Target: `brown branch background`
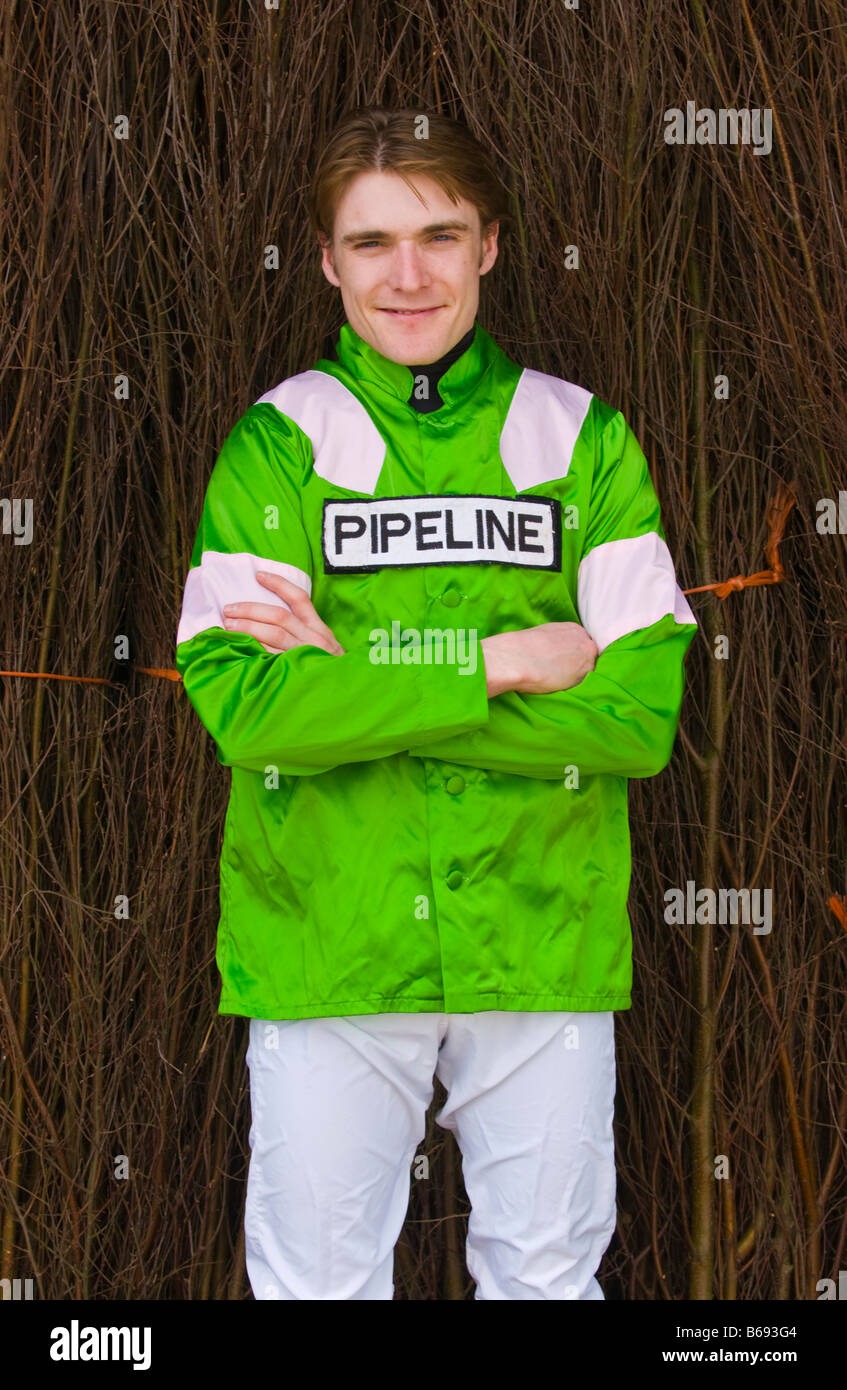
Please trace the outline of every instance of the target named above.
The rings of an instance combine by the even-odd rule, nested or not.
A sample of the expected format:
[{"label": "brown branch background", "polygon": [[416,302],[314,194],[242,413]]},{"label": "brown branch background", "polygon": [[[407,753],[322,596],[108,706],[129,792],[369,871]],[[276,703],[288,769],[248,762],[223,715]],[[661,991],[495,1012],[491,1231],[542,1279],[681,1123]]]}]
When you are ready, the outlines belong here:
[{"label": "brown branch background", "polygon": [[[578,382],[626,412],[648,454],[682,588],[764,568],[768,505],[783,482],[796,496],[780,546],[781,583],[690,598],[703,626],[687,656],[688,687],[673,761],[658,778],[631,782],[635,1006],[617,1017],[618,1230],[598,1272],[608,1299],[808,1299],[847,1262],[847,1047],[845,891],[845,537],[816,531],[817,501],[845,489],[847,20],[841,2],[594,0],[573,11],[553,0],[258,4],[15,3],[1,13],[0,169],[2,363],[0,495],[33,500],[32,544],[1,535],[3,669],[110,677],[118,687],[4,677],[0,683],[0,1162],[1,1277],[33,1278],[38,1298],[248,1299],[242,1232],[249,1118],[245,1020],[216,1016],[217,865],[229,781],[180,687],[134,668],[172,668],[179,608],[206,481],[226,432],[264,389],[317,360],[343,319],[304,230],[306,181],[323,136],[346,108],[370,101],[460,116],[495,154],[513,195],[517,223],[483,289],[481,319],[516,361]],[[396,1252],[397,1299],[472,1299],[463,1253],[468,1206],[455,1142],[432,1122],[444,1093],[438,1082],[423,1144],[431,1175],[412,1179],[408,1218]],[[758,938],[745,925],[668,927],[662,894],[692,878],[699,886],[773,889],[774,931]],[[772,108],[773,148],[665,145],[663,111],[691,100],[706,108]],[[716,375],[728,375],[729,400],[713,399]],[[279,246],[279,270],[264,268],[266,246]],[[579,247],[579,270],[564,269],[566,246]],[[715,1156],[727,1156],[729,1178],[714,1179]],[[712,656],[723,633],[730,659]]]}]

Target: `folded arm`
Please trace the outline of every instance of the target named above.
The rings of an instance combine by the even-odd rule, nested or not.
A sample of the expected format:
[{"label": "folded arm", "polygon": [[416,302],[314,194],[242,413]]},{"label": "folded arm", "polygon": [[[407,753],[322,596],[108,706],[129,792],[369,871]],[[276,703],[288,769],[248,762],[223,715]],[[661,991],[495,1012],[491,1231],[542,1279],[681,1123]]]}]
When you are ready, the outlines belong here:
[{"label": "folded arm", "polygon": [[670,760],[679,719],[684,683],[684,659],[698,624],[679,586],[661,524],[659,505],[644,454],[621,413],[608,415],[595,440],[595,466],[578,576],[577,605],[581,622],[599,649],[594,668],[573,688],[541,694],[504,693],[491,700],[486,725],[465,734],[410,748],[411,754],[546,780],[562,779],[572,765],[582,774],[612,773],[623,777],[652,777]]},{"label": "folded arm", "polygon": [[657,774],[669,762],[677,729],[684,682],[683,659],[696,629],[676,625],[670,616],[647,628],[622,638],[599,656],[594,668],[572,689],[541,694],[504,693],[489,702],[489,722],[458,737],[439,739],[409,750],[413,756],[431,758],[539,779],[563,780],[569,767],[576,767],[581,775],[611,773],[624,777],[649,777]]},{"label": "folded arm", "polygon": [[210,478],[186,584],[177,638],[176,663],[192,706],[217,745],[219,762],[260,772],[271,766],[283,774],[317,775],[341,764],[384,757],[433,739],[462,735],[488,720],[485,668],[480,654],[470,675],[448,665],[375,665],[370,647],[355,648],[338,655],[309,644],[271,654],[254,635],[224,629],[223,606],[234,601],[279,602],[254,578],[257,570],[278,574],[311,591],[311,554],[300,511],[297,469],[303,466],[303,444],[293,423],[268,416],[269,406],[247,413],[227,437]]}]

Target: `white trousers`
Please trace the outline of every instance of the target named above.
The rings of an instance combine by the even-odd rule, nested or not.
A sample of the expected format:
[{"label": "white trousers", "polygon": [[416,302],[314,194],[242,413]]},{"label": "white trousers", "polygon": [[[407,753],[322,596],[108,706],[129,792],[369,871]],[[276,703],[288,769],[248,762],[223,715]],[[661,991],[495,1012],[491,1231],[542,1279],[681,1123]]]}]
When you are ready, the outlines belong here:
[{"label": "white trousers", "polygon": [[401,1013],[275,1021],[251,1019],[247,1052],[252,1116],[245,1216],[246,1266],[256,1300],[392,1300],[394,1250],[408,1209],[412,1162],[422,1138],[437,1073],[449,1096],[434,1119],[456,1137],[469,1202],[466,1260],[479,1300],[604,1299],[595,1272],[616,1228],[613,1116],[616,1079],[613,1012],[487,1012],[465,1014]]}]

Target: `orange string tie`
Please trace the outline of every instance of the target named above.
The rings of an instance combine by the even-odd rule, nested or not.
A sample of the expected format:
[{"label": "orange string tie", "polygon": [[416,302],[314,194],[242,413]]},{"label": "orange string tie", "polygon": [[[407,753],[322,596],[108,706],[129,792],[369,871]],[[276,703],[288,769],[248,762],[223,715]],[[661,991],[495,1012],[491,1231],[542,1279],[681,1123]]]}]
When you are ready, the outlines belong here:
[{"label": "orange string tie", "polygon": [[135,669],[143,673],[169,679],[176,682],[181,682],[182,678],[181,674],[176,670],[161,668],[147,668],[136,665]]},{"label": "orange string tie", "polygon": [[54,673],[15,671],[0,671],[0,676],[19,676],[33,678],[42,678],[112,685],[117,683],[104,678],[79,676],[72,676]]},{"label": "orange string tie", "polygon": [[828,899],[828,906],[844,928],[847,930],[847,903],[843,896],[833,895]]},{"label": "orange string tie", "polygon": [[765,552],[770,568],[747,576],[738,575],[723,581],[684,590],[685,594],[707,591],[714,591],[719,598],[724,599],[732,592],[748,587],[752,587],[781,582],[784,576],[784,570],[778,556],[778,546],[783,537],[787,516],[797,499],[791,487],[780,480],[776,496],[769,505],[767,515],[769,531]]}]

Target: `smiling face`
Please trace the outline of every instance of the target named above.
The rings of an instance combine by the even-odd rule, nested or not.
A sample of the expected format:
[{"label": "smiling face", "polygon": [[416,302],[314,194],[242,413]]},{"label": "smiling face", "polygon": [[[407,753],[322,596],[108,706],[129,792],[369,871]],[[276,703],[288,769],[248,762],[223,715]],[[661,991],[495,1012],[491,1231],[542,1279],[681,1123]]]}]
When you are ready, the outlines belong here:
[{"label": "smiling face", "polygon": [[384,357],[406,366],[436,362],[472,327],[478,310],[480,276],[488,271],[496,259],[498,223],[483,237],[477,207],[463,199],[455,205],[437,182],[423,175],[413,177],[420,199],[396,172],[371,170],[355,176],[338,202],[333,231],[333,243],[322,248],[322,267],[329,282],[339,288],[348,321],[355,332]]}]

